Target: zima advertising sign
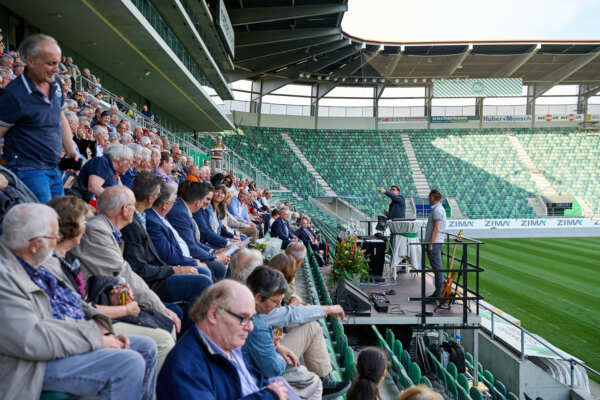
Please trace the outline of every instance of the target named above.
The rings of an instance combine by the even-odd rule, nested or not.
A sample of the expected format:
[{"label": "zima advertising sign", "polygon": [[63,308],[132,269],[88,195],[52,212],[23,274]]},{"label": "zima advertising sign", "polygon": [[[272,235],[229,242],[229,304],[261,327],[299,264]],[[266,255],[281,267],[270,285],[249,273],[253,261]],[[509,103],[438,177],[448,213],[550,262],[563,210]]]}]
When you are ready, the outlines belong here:
[{"label": "zima advertising sign", "polygon": [[600,219],[588,218],[542,218],[538,219],[486,219],[464,220],[447,220],[447,229],[529,229],[534,228],[538,229],[547,228],[570,228],[593,227],[600,228]]}]

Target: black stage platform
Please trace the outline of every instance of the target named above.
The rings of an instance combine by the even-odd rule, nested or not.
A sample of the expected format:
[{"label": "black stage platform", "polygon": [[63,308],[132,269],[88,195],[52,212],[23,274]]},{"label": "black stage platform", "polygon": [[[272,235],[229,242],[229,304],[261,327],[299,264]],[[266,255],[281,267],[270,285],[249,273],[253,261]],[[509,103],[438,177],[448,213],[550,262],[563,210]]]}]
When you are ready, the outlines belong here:
[{"label": "black stage platform", "polygon": [[[389,312],[385,313],[378,312],[372,305],[370,316],[361,316],[347,315],[344,324],[369,325],[413,325],[423,327],[423,320],[421,316],[421,301],[409,301],[409,298],[421,298],[421,274],[409,272],[407,273],[399,273],[396,280],[386,278],[385,282],[378,283],[362,284],[357,286],[368,295],[372,292],[383,292],[394,289],[395,295],[387,295],[390,302]],[[474,313],[468,311],[466,321],[463,316],[463,307],[462,302],[457,302],[449,309],[439,309],[435,312],[436,304],[426,304],[426,311],[433,314],[425,317],[425,326],[430,327],[436,326],[441,328],[445,327],[478,328],[480,323],[480,317]],[[434,292],[433,276],[429,273],[426,277],[426,296]],[[331,269],[328,265],[320,269],[325,282],[329,281]],[[330,289],[330,293],[335,291]],[[334,303],[335,299],[331,296]]]}]

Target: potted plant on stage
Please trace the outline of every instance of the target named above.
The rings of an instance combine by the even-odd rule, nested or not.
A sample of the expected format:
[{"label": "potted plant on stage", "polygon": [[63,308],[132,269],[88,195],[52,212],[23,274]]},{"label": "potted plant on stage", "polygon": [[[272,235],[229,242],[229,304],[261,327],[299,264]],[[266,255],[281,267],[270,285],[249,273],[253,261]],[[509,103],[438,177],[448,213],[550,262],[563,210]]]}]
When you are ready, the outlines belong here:
[{"label": "potted plant on stage", "polygon": [[346,278],[356,285],[363,281],[370,280],[369,270],[369,266],[365,258],[364,250],[357,246],[357,235],[348,237],[346,240],[339,240],[336,247],[335,257],[332,270],[332,276],[335,282],[340,278]]}]

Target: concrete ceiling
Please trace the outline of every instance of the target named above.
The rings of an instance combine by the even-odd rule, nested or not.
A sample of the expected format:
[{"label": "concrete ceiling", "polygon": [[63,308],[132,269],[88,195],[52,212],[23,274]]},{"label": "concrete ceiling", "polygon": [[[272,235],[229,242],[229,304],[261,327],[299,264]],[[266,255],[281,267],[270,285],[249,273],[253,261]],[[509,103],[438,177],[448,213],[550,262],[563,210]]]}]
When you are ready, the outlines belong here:
[{"label": "concrete ceiling", "polygon": [[142,23],[144,19],[130,0],[72,0],[50,1],[20,0],[4,0],[3,5],[55,38],[105,70],[153,103],[158,105],[192,129],[203,131],[220,131],[233,128],[233,124],[213,103],[198,81],[187,70],[182,69],[183,64],[150,25]]}]

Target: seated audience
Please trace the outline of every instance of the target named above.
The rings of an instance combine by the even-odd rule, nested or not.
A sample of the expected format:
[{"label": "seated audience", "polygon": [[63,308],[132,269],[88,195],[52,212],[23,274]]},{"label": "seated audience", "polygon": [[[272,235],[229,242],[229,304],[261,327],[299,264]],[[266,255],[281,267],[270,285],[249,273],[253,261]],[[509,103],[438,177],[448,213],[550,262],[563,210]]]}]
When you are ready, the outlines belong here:
[{"label": "seated audience", "polygon": [[128,262],[123,258],[122,251],[123,240],[120,231],[132,222],[135,212],[135,198],[131,190],[123,186],[114,186],[105,190],[99,198],[97,203],[98,215],[87,222],[85,231],[80,244],[71,251],[81,262],[83,275],[86,279],[93,275],[105,275],[117,277],[123,277],[130,286],[139,304],[164,314],[173,320],[178,332],[180,328],[180,321],[177,315],[163,304],[160,299],[132,269]]},{"label": "seated audience", "polygon": [[211,203],[214,196],[214,188],[209,184],[201,183],[197,185],[202,186],[209,201],[204,203],[193,215],[195,221],[200,231],[200,236],[202,241],[212,248],[217,249],[221,249],[227,247],[229,244],[227,238],[220,235],[214,231],[211,225],[211,213],[207,208],[212,207]]},{"label": "seated audience", "polygon": [[267,316],[280,304],[284,294],[287,290],[287,285],[281,272],[262,266],[255,269],[246,281],[255,298],[256,313],[252,321],[255,328],[250,332],[242,350],[248,364],[256,368],[267,378],[282,375],[301,397],[309,399],[320,400],[322,395],[322,382],[315,374],[308,371],[305,367],[301,366],[297,356],[289,349],[280,343],[281,334],[273,335],[274,330],[266,321]]},{"label": "seated audience", "polygon": [[173,178],[172,173],[174,166],[173,159],[169,151],[162,151],[160,154],[160,162],[157,168],[153,170],[154,173],[166,182],[171,183],[176,183],[176,180]]},{"label": "seated audience", "polygon": [[191,165],[189,169],[188,173],[185,180],[195,182],[200,182],[200,168],[195,165]]},{"label": "seated audience", "polygon": [[128,169],[133,156],[131,150],[125,146],[120,144],[111,144],[104,149],[103,155],[92,159],[83,165],[78,176],[79,187],[82,193],[82,199],[88,203],[91,198],[91,194],[98,198],[106,188],[121,184],[119,175],[125,173]]},{"label": "seated audience", "polygon": [[272,237],[276,237],[282,240],[281,249],[285,249],[289,244],[292,240],[296,241],[296,238],[291,231],[289,223],[289,219],[290,211],[288,207],[284,207],[279,210],[280,216],[276,221],[274,221],[271,227],[271,233]]},{"label": "seated audience", "polygon": [[[329,398],[343,394],[351,385],[347,382],[337,382],[330,380],[329,375],[332,369],[321,327],[316,320],[330,315],[344,317],[344,312],[340,305],[328,306],[313,306],[281,307],[281,302],[287,287],[285,279],[281,273],[265,266],[261,266],[255,269],[248,277],[246,283],[254,295],[257,314],[253,317],[254,331],[249,334],[243,349],[247,362],[267,377],[275,376],[283,374],[287,363],[292,365],[299,366],[298,359],[302,357],[307,369],[321,378],[323,395]],[[297,325],[277,341],[277,349],[282,357],[278,357],[273,350],[274,337],[272,330],[291,326]]]},{"label": "seated audience", "polygon": [[93,396],[101,398],[153,399],[156,368],[156,347],[150,339],[139,336],[114,335],[110,322],[107,317],[82,300],[79,296],[40,265],[51,256],[57,241],[60,237],[57,215],[50,207],[41,204],[27,203],[14,206],[7,214],[3,222],[3,233],[0,242],[0,258],[2,265],[0,272],[0,311],[3,317],[3,327],[0,331],[0,353],[2,357],[2,378],[0,382],[0,391],[3,399],[39,399],[42,390],[66,392],[79,396]]},{"label": "seated audience", "polygon": [[[283,298],[283,304],[292,305],[292,306],[302,304],[302,301],[295,295],[294,288],[294,280],[296,272],[296,263],[294,257],[285,253],[279,253],[270,260],[267,265],[271,268],[280,271],[283,275],[287,283],[287,289]],[[292,296],[295,296],[294,302],[291,304]],[[294,243],[287,247],[290,248]]]},{"label": "seated audience", "polygon": [[[175,344],[171,332],[173,328],[173,322],[165,316],[139,306],[129,286],[124,280],[117,288],[112,288],[119,280],[109,276],[92,276],[87,283],[83,279],[79,260],[68,252],[78,245],[84,233],[86,221],[93,215],[91,207],[80,199],[74,196],[61,196],[53,199],[47,204],[57,212],[59,219],[59,232],[61,239],[57,243],[53,256],[43,263],[43,267],[67,285],[70,289],[79,294],[93,304],[101,312],[113,320],[113,328],[116,334],[134,334],[148,337],[155,341],[158,350],[157,355],[157,371],[161,367],[167,354]],[[123,303],[121,293],[125,293],[129,302]]]},{"label": "seated audience", "polygon": [[128,261],[131,267],[163,301],[174,302],[184,301],[191,303],[208,287],[213,283],[206,270],[201,275],[195,265],[169,265],[162,261],[146,229],[146,218],[145,213],[159,196],[162,180],[151,172],[145,171],[138,174],[133,181],[132,188],[135,198],[135,215],[131,224],[122,229],[124,245],[123,257]]},{"label": "seated audience", "polygon": [[387,360],[386,354],[381,349],[374,347],[367,347],[359,353],[356,366],[359,375],[346,395],[346,400],[380,400],[379,387],[385,378],[386,374]]},{"label": "seated audience", "polygon": [[130,143],[126,145],[132,152],[132,158],[129,167],[126,172],[120,175],[120,177],[122,184],[130,188],[132,184],[134,179],[137,174],[141,164],[143,148],[139,145],[134,143]]},{"label": "seated audience", "polygon": [[254,243],[258,239],[259,233],[257,228],[253,222],[250,219],[248,215],[248,209],[246,205],[246,202],[248,195],[247,191],[241,190],[237,196],[239,197],[232,197],[227,207],[228,216],[230,217],[228,220],[229,226],[240,230],[240,232],[251,238],[251,242]]},{"label": "seated audience", "polygon": [[231,197],[223,184],[216,184],[211,203],[206,209],[209,217],[209,225],[212,232],[226,239],[237,240],[241,238],[239,231],[235,231],[227,226],[227,214],[226,207]]},{"label": "seated audience", "polygon": [[235,280],[240,282],[245,283],[248,276],[259,266],[263,265],[263,257],[261,252],[255,249],[242,248],[232,255],[230,263],[230,277]]},{"label": "seated audience", "polygon": [[161,184],[160,194],[154,202],[151,208],[146,211],[146,229],[155,247],[160,258],[169,265],[178,265],[195,266],[200,273],[212,275],[211,271],[206,264],[191,255],[190,248],[175,228],[166,217],[177,200],[177,185],[163,181]]},{"label": "seated audience", "polygon": [[310,220],[308,216],[304,216],[301,220],[301,225],[299,229],[295,232],[296,237],[302,241],[306,247],[310,246],[312,249],[317,261],[320,267],[324,265],[324,261],[319,252],[321,250],[325,249],[324,243],[318,240],[317,234],[314,231],[310,226]]},{"label": "seated audience", "polygon": [[164,366],[158,377],[157,400],[184,399],[223,400],[299,399],[279,377],[268,382],[261,373],[246,365],[241,349],[253,328],[252,321],[255,314],[255,306],[253,296],[246,286],[231,280],[222,280],[206,290],[191,309],[190,316],[195,323],[194,328],[188,329],[168,356]]},{"label": "seated audience", "polygon": [[193,217],[209,204],[212,198],[212,186],[202,183],[188,182],[184,182],[179,185],[178,192],[179,196],[169,212],[167,213],[166,218],[179,234],[188,246],[191,257],[198,259],[209,267],[212,272],[215,281],[222,280],[225,276],[227,267],[226,266],[230,261],[228,256],[224,255],[224,251],[217,250],[213,251],[210,246],[203,244],[200,240],[204,233],[203,229],[196,224],[197,219]]}]

